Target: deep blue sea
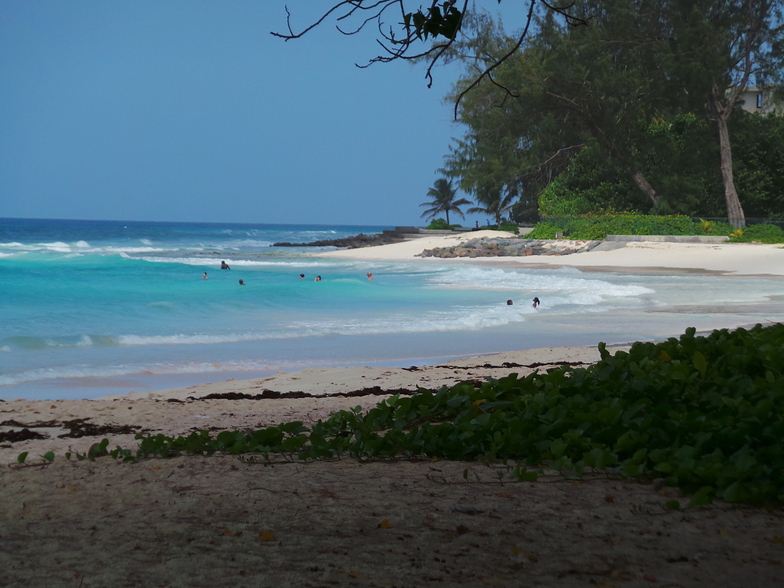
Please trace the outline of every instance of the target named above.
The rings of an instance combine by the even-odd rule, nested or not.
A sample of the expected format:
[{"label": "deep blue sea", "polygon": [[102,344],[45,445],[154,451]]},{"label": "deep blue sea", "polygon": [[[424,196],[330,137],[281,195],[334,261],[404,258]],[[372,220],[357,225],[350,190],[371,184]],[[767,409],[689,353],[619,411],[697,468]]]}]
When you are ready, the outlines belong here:
[{"label": "deep blue sea", "polygon": [[[689,326],[705,329],[780,319],[782,281],[725,277],[584,272],[573,269],[516,269],[441,262],[373,262],[336,260],[310,255],[330,248],[272,248],[277,241],[304,242],[377,232],[391,227],[166,223],[119,221],[0,219],[0,399],[94,397],[110,394],[177,387],[232,378],[249,378],[277,371],[336,365],[419,365],[458,357],[545,346],[579,345],[647,339],[678,334]],[[537,310],[529,304],[535,295],[543,301]],[[224,260],[232,269],[219,269]]]}]

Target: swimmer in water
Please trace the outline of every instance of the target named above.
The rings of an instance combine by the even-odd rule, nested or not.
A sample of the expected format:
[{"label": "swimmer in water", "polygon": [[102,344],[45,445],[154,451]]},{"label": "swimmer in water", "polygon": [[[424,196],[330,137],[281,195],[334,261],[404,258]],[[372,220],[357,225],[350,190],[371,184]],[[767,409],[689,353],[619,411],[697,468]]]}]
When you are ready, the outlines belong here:
[{"label": "swimmer in water", "polygon": [[534,297],[532,306],[535,308],[537,308],[540,304],[540,299],[539,301],[538,297]]},{"label": "swimmer in water", "polygon": [[244,286],[245,284],[243,280],[241,278],[239,281],[239,285]]}]

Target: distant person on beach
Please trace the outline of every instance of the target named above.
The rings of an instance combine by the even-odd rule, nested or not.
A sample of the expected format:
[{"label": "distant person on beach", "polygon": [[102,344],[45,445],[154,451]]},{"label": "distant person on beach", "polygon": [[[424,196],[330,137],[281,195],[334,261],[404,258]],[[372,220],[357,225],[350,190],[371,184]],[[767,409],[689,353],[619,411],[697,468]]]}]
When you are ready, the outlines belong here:
[{"label": "distant person on beach", "polygon": [[513,301],[510,299],[508,300],[507,300],[506,304],[509,305],[513,305]]},{"label": "distant person on beach", "polygon": [[373,273],[369,272],[367,274],[367,279],[371,281],[373,281],[372,274]]},{"label": "distant person on beach", "polygon": [[317,275],[315,279],[313,280],[316,281],[322,281],[322,279],[320,275]]},{"label": "distant person on beach", "polygon": [[224,261],[222,261],[221,264],[221,270],[229,270],[231,269],[229,265]]},{"label": "distant person on beach", "polygon": [[534,297],[532,306],[535,308],[537,308],[540,304],[540,299],[539,301],[538,297]]},{"label": "distant person on beach", "polygon": [[244,286],[245,284],[243,280],[241,279],[239,279],[239,285]]},{"label": "distant person on beach", "polygon": [[204,272],[202,276],[202,279],[208,279],[208,275],[207,272]]},{"label": "distant person on beach", "polygon": [[299,273],[299,278],[302,279],[306,278],[305,277],[305,274],[301,273],[300,275]]}]

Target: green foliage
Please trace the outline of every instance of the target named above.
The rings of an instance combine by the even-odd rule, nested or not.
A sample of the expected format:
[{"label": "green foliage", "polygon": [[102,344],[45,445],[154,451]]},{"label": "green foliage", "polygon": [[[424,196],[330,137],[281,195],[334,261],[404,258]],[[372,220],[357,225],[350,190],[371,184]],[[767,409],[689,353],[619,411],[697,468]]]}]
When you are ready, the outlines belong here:
[{"label": "green foliage", "polygon": [[570,160],[567,168],[549,184],[539,197],[539,212],[542,217],[565,217],[586,214],[607,214],[623,212],[642,213],[650,210],[651,205],[631,183],[626,173],[610,158],[605,155],[598,145],[594,144],[581,150]]},{"label": "green foliage", "polygon": [[557,232],[563,230],[558,226],[545,220],[536,224],[533,230],[526,235],[526,238],[533,239],[555,239]]},{"label": "green foliage", "polygon": [[455,200],[457,189],[453,187],[452,181],[445,178],[439,178],[434,182],[434,186],[429,189],[427,194],[432,200],[421,204],[420,207],[428,207],[428,209],[422,213],[421,217],[426,218],[432,218],[443,211],[446,216],[446,224],[449,225],[449,215],[450,211],[455,212],[464,218],[464,215],[460,207],[471,203],[465,199]]},{"label": "green foliage", "polygon": [[[784,349],[784,323],[731,331],[724,329],[699,337],[691,327],[682,336],[657,343],[634,343],[629,351],[611,355],[604,344],[599,345],[601,360],[588,368],[559,368],[521,378],[515,373],[478,387],[466,382],[434,391],[421,389],[411,397],[391,396],[363,415],[361,408],[339,411],[307,429],[299,420],[255,431],[223,431],[213,438],[208,430],[174,438],[163,435],[136,435],[140,442],[136,457],[169,457],[187,453],[202,455],[256,453],[267,459],[273,452],[297,459],[331,459],[343,456],[378,458],[425,456],[458,460],[500,460],[508,464],[507,475],[520,480],[535,480],[540,467],[555,469],[569,477],[600,470],[619,477],[660,478],[694,495],[690,506],[706,504],[715,496],[730,502],[784,504],[784,377],[781,360]],[[110,455],[134,459],[128,451],[118,449]],[[666,508],[681,508],[673,502]]]},{"label": "green foliage", "polygon": [[455,228],[459,228],[462,226],[458,224],[449,224],[446,220],[441,218],[437,218],[432,220],[426,228],[432,230],[452,230]]},{"label": "green foliage", "polygon": [[779,226],[771,224],[757,224],[749,226],[744,229],[739,229],[730,235],[732,242],[750,242],[773,243],[784,243],[784,232]]},{"label": "green foliage", "polygon": [[403,14],[403,22],[406,29],[411,28],[417,38],[426,40],[430,37],[442,36],[450,39],[454,38],[460,28],[463,14],[450,0],[444,0],[440,5],[436,1],[424,13],[421,8],[415,12]]},{"label": "green foliage", "polygon": [[[639,3],[622,0],[603,0],[599,2],[570,4],[570,10],[590,17],[590,27],[568,27],[545,13],[517,51],[508,53],[514,37],[490,20],[468,15],[461,29],[466,33],[446,55],[466,64],[464,77],[455,86],[449,98],[461,97],[457,117],[467,130],[455,143],[445,161],[448,175],[459,179],[463,189],[480,199],[483,194],[512,194],[522,202],[520,220],[540,217],[560,217],[621,212],[712,217],[738,216],[727,208],[715,114],[710,109],[712,90],[740,77],[733,67],[743,63],[766,72],[770,82],[780,77],[782,29],[771,5],[731,3],[699,11],[680,4],[654,2],[641,9]],[[728,120],[730,141],[723,150],[731,149],[735,188],[748,218],[774,218],[784,213],[784,116],[754,116],[736,108]],[[464,95],[462,91],[475,82],[477,69],[506,55],[510,57],[492,71],[492,81],[483,80]],[[730,33],[747,42],[729,43]],[[742,52],[750,49],[749,63]]]},{"label": "green foliage", "polygon": [[538,239],[553,239],[557,231],[562,232],[565,238],[584,240],[602,240],[609,234],[624,235],[728,235],[732,229],[731,224],[713,221],[695,223],[691,218],[680,215],[661,216],[649,215],[622,214],[605,216],[583,215],[574,217],[552,218],[544,218],[527,237]]},{"label": "green foliage", "polygon": [[519,234],[519,227],[516,223],[512,222],[503,222],[494,229],[501,231],[511,232],[515,234]]},{"label": "green foliage", "polygon": [[773,218],[784,216],[784,192],[781,188],[784,183],[784,117],[775,115],[761,116],[753,115],[743,112],[737,112],[728,120],[733,142],[733,168],[736,186],[747,217]]}]

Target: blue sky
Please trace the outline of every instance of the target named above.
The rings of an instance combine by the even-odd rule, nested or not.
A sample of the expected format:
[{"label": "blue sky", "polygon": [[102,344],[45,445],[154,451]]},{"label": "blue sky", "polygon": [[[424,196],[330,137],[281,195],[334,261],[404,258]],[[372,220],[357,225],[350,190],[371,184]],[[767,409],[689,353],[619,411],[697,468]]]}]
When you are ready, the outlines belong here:
[{"label": "blue sky", "polygon": [[[443,98],[455,78],[455,70],[436,69],[434,87],[427,89],[424,65],[378,64],[366,69],[354,67],[377,54],[372,37],[344,37],[329,23],[299,40],[285,42],[269,34],[286,26],[285,0],[0,0],[0,217],[66,218],[173,221],[405,225],[423,223],[420,206],[437,176],[452,137],[462,134]],[[304,23],[327,0],[288,0],[295,22]]]}]

